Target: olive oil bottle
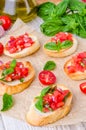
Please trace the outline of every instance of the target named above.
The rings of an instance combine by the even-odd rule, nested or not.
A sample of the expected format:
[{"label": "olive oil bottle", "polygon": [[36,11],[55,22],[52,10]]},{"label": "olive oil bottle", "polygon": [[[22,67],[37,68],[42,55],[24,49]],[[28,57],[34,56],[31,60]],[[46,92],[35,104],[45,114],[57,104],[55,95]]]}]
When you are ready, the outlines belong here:
[{"label": "olive oil bottle", "polygon": [[35,18],[37,13],[36,14],[37,10],[37,6],[35,0],[0,0],[0,15],[9,15],[13,22],[18,18],[22,19],[25,23],[26,22],[30,21]]}]

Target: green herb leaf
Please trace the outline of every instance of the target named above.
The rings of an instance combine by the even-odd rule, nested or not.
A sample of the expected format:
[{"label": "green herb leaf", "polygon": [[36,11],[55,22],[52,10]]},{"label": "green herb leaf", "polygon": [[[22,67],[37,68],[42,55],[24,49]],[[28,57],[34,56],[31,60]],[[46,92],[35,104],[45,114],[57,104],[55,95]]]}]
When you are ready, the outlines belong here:
[{"label": "green herb leaf", "polygon": [[5,111],[9,109],[13,106],[13,100],[12,95],[8,95],[6,92],[3,96],[3,109],[2,107],[1,111]]},{"label": "green herb leaf", "polygon": [[14,69],[13,68],[9,68],[4,70],[3,69],[2,76],[5,76],[14,72]]},{"label": "green herb leaf", "polygon": [[54,61],[50,61],[46,62],[46,63],[43,69],[44,70],[54,70],[56,67],[56,65]]},{"label": "green herb leaf", "polygon": [[50,2],[47,2],[42,4],[38,7],[37,14],[39,16],[44,20],[48,19],[51,15],[56,6],[55,4]]},{"label": "green herb leaf", "polygon": [[38,110],[42,111],[43,107],[43,95],[44,97],[46,93],[48,93],[51,87],[50,86],[45,88],[41,91],[41,92],[40,96],[38,96],[36,97],[37,101],[35,104],[35,106]]},{"label": "green herb leaf", "polygon": [[41,96],[40,94],[41,97],[45,96],[46,92],[47,94],[48,92],[49,91],[51,87],[50,86],[45,88],[41,91]]},{"label": "green herb leaf", "polygon": [[57,50],[58,48],[56,43],[54,42],[50,42],[46,44],[43,46],[47,49],[52,50]]},{"label": "green herb leaf", "polygon": [[12,61],[10,65],[11,68],[15,68],[16,66],[16,60],[15,59],[13,60]]},{"label": "green herb leaf", "polygon": [[43,107],[43,100],[41,96],[36,103],[35,106],[38,110],[42,111]]},{"label": "green herb leaf", "polygon": [[61,43],[61,49],[65,49],[71,47],[73,44],[74,43],[68,40],[67,40]]},{"label": "green herb leaf", "polygon": [[61,32],[63,29],[64,25],[62,25],[62,23],[61,19],[58,19],[58,20],[54,18],[53,20],[53,18],[51,19],[50,19],[46,21],[42,24],[41,24],[40,28],[43,33],[48,36],[52,36],[59,32]]},{"label": "green herb leaf", "polygon": [[56,12],[57,16],[61,16],[65,13],[67,8],[69,4],[69,1],[71,0],[64,0],[58,4],[56,8]]},{"label": "green herb leaf", "polygon": [[24,82],[24,78],[22,78],[21,77],[20,82]]}]

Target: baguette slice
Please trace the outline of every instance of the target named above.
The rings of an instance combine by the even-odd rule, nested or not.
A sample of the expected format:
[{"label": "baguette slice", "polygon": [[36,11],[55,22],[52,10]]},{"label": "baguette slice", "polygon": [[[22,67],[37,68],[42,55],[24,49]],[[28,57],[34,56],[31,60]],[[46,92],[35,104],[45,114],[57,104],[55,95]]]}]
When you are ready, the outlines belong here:
[{"label": "baguette slice", "polygon": [[[48,112],[46,113],[40,112],[40,111],[36,109],[35,104],[35,100],[33,101],[27,114],[26,115],[26,119],[28,123],[34,126],[41,126],[49,124],[55,122],[60,119],[66,116],[69,112],[71,108],[72,97],[72,93],[70,93],[70,94],[67,98],[65,102],[65,105],[64,106],[59,108],[56,110],[52,112]],[[61,85],[57,84],[57,88],[61,88],[63,90],[68,90],[68,88],[67,88],[63,85]]]},{"label": "baguette slice", "polygon": [[[43,46],[43,49],[46,54],[51,57],[55,57],[59,58],[68,56],[75,52],[77,48],[78,44],[77,40],[73,37],[73,45],[69,48],[60,50],[59,52],[55,50],[56,51],[47,49]],[[48,40],[48,42],[49,42],[49,41]]]},{"label": "baguette slice", "polygon": [[[30,62],[26,61],[24,62],[23,62],[25,67],[26,67],[29,69],[29,73],[27,77],[25,79],[24,77],[24,82],[20,82],[19,80],[15,80],[11,82],[8,82],[0,81],[0,95],[4,95],[2,94],[7,93],[11,95],[11,94],[15,94],[20,92],[29,87],[30,84],[33,80],[35,76],[35,71],[33,67]],[[0,74],[1,76],[1,71]]]},{"label": "baguette slice", "polygon": [[[33,45],[20,51],[19,52],[13,53],[11,54],[11,53],[9,53],[9,51],[6,49],[6,47],[4,47],[4,54],[10,57],[12,57],[12,58],[22,58],[22,57],[25,57],[28,56],[36,52],[40,48],[40,44],[36,36],[30,34],[29,35],[33,40],[34,41],[34,44],[32,44]],[[6,46],[6,45],[5,46]]]},{"label": "baguette slice", "polygon": [[68,70],[68,66],[71,65],[71,59],[70,59],[65,63],[64,68],[65,73],[72,79],[75,80],[81,80],[86,79],[86,69],[84,72],[78,71],[73,73],[69,73]]}]

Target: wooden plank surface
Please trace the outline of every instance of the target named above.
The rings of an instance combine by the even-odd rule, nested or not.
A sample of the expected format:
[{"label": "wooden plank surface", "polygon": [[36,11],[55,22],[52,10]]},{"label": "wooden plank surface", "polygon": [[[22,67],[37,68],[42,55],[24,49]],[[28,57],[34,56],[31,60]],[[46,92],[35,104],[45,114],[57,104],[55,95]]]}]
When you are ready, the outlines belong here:
[{"label": "wooden plank surface", "polygon": [[80,123],[75,125],[65,126],[59,126],[50,128],[48,127],[42,128],[44,127],[33,127],[29,125],[28,124],[23,122],[10,117],[4,116],[0,116],[0,130],[86,130],[86,123]]}]

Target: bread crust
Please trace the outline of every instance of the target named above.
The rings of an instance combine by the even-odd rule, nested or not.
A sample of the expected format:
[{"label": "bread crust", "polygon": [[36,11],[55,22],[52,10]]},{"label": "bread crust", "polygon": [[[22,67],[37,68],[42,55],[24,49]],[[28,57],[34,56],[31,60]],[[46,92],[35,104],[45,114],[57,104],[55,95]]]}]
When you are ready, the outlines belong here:
[{"label": "bread crust", "polygon": [[84,72],[76,71],[78,72],[73,73],[69,73],[67,68],[70,63],[71,65],[71,59],[69,59],[64,65],[64,70],[65,72],[71,79],[76,80],[81,80],[86,79],[86,71]]},{"label": "bread crust", "polygon": [[[40,112],[35,108],[34,103],[33,101],[28,112],[26,115],[26,119],[28,123],[34,126],[41,126],[49,124],[54,122],[66,116],[69,112],[71,108],[72,97],[72,93],[70,93],[70,94],[67,98],[64,106],[60,108],[59,108],[56,110],[52,112],[44,113]],[[68,89],[67,90],[69,89],[64,86],[64,85],[57,85],[57,89],[58,87],[64,90]]]},{"label": "bread crust", "polygon": [[26,61],[24,62],[23,62],[26,68],[27,67],[29,70],[29,74],[27,78],[25,78],[24,82],[20,82],[19,80],[15,81],[9,82],[0,81],[0,95],[4,95],[2,94],[7,93],[11,95],[11,94],[15,94],[20,92],[29,87],[29,86],[33,80],[35,76],[35,71],[33,67],[30,62]]},{"label": "bread crust", "polygon": [[[68,49],[64,49],[58,52],[57,51],[49,50],[45,48],[44,49],[44,45],[43,48],[44,51],[48,56],[55,57],[59,58],[68,56],[72,54],[76,51],[78,44],[77,40],[73,37],[73,45],[69,48]],[[49,42],[49,41],[48,40],[48,42]]]},{"label": "bread crust", "polygon": [[[36,52],[40,48],[40,44],[36,37],[30,34],[29,35],[34,40],[34,44],[32,44],[33,45],[18,52],[12,54],[10,54],[9,51],[6,49],[6,47],[4,47],[4,54],[10,57],[12,57],[12,58],[22,58],[30,55]],[[6,46],[6,45],[5,46]]]}]

